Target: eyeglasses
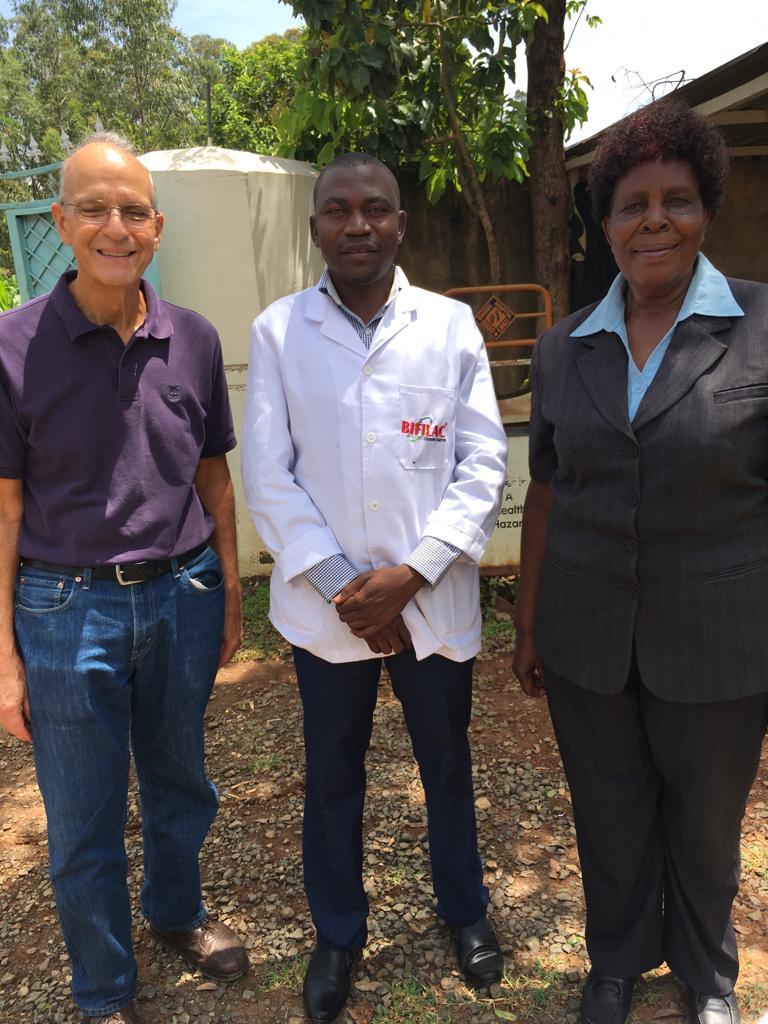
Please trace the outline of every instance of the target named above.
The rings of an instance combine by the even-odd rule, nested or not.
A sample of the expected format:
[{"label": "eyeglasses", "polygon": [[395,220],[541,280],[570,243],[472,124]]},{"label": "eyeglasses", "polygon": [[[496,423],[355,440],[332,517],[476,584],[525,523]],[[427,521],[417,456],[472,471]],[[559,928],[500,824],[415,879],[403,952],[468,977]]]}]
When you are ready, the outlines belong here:
[{"label": "eyeglasses", "polygon": [[119,217],[125,227],[138,228],[146,227],[155,220],[157,211],[150,206],[139,204],[130,204],[123,206],[116,206],[95,200],[79,200],[75,202],[65,202],[60,205],[67,207],[72,207],[76,218],[86,223],[97,224],[103,226],[109,222],[113,211],[117,211]]}]

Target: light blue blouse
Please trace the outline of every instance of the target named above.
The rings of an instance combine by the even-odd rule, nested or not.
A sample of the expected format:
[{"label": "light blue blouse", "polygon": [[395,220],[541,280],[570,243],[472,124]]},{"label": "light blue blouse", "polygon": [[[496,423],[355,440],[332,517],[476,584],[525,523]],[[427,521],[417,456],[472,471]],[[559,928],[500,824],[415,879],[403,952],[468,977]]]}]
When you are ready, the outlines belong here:
[{"label": "light blue blouse", "polygon": [[588,336],[602,330],[615,333],[620,337],[628,356],[628,414],[631,423],[645,393],[652,382],[663,360],[677,324],[694,314],[724,317],[739,317],[745,314],[736,301],[725,278],[701,252],[698,257],[695,271],[682,305],[672,326],[656,346],[641,371],[636,365],[630,352],[625,317],[625,279],[621,273],[617,275],[605,297],[585,321],[570,333],[574,337]]}]

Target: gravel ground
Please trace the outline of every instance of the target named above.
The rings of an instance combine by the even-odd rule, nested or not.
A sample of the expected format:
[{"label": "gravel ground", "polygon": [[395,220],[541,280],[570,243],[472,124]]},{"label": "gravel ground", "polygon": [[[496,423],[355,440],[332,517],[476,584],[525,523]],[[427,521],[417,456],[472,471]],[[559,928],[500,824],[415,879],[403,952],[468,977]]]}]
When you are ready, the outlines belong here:
[{"label": "gravel ground", "polygon": [[[588,966],[583,943],[581,885],[569,802],[544,704],[527,701],[509,681],[509,650],[503,637],[489,641],[478,664],[473,736],[479,830],[492,898],[490,911],[507,956],[508,969],[502,984],[475,996],[463,987],[454,963],[447,929],[434,918],[427,855],[424,803],[399,710],[386,681],[382,683],[369,762],[365,880],[372,907],[369,945],[355,971],[353,996],[340,1024],[422,1024],[515,1021],[527,1024],[569,1024],[576,1021],[580,986]],[[209,711],[209,770],[222,795],[222,808],[204,849],[206,905],[245,937],[253,967],[246,977],[230,987],[206,981],[156,945],[136,912],[135,941],[140,970],[139,1010],[146,1024],[301,1024],[301,977],[313,939],[301,886],[300,841],[303,774],[299,703],[291,666],[276,659],[264,664],[242,663],[224,669]],[[68,962],[58,930],[46,870],[44,823],[29,749],[4,736],[0,741],[0,1009],[2,1024],[71,1024],[80,1019],[70,1003]],[[743,963],[739,989],[746,1024],[755,1024],[768,1009],[768,754],[766,750],[745,823],[744,880],[736,914]],[[638,988],[632,1021],[684,1021],[682,991],[665,970],[647,976]],[[141,877],[139,822],[134,789],[127,835],[131,892],[137,898]]]}]

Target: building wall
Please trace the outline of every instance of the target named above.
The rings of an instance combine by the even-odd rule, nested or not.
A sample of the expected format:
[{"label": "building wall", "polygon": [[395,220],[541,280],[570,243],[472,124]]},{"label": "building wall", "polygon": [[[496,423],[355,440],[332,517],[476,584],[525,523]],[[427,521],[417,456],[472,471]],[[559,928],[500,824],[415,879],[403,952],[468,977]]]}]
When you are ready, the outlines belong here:
[{"label": "building wall", "polygon": [[412,283],[439,292],[455,287],[497,283],[529,283],[533,274],[531,220],[528,188],[505,180],[494,186],[489,197],[490,214],[496,227],[502,262],[502,282],[492,282],[489,277],[488,260],[484,234],[478,220],[460,194],[449,188],[436,207],[430,204],[415,171],[408,168],[398,170],[402,206],[409,215],[400,261]]},{"label": "building wall", "polygon": [[720,270],[729,276],[764,282],[768,281],[768,157],[739,157],[732,160],[730,175],[721,208],[709,227],[704,247],[705,253]]}]

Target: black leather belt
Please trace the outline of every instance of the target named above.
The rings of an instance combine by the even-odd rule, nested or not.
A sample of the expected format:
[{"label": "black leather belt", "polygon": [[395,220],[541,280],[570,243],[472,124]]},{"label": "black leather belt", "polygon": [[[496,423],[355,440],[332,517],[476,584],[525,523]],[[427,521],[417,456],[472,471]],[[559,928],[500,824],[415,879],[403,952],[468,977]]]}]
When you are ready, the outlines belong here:
[{"label": "black leather belt", "polygon": [[[171,571],[171,560],[143,561],[85,567],[66,566],[35,559],[21,558],[21,565],[67,576],[82,576],[89,570],[92,578],[115,580],[122,585],[129,585],[149,581]],[[203,553],[209,545],[205,542],[175,558],[179,570]]]}]

